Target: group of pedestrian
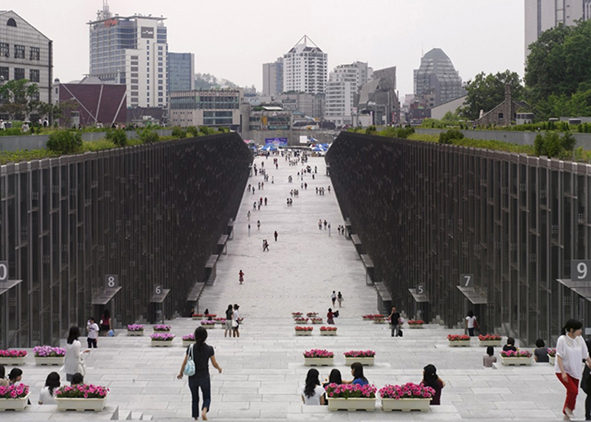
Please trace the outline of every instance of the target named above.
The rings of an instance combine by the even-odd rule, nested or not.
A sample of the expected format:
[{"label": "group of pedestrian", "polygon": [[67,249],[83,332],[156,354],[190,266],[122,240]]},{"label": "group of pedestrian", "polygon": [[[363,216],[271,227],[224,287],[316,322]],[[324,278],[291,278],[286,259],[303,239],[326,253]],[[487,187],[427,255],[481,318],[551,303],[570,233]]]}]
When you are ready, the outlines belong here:
[{"label": "group of pedestrian", "polygon": [[[316,187],[316,194],[319,195],[324,195],[325,193],[325,188],[323,187]],[[328,188],[328,192],[330,193],[330,185]]]},{"label": "group of pedestrian", "polygon": [[[328,405],[328,398],[326,395],[326,388],[331,384],[335,384],[340,385],[347,384],[363,386],[368,385],[369,381],[364,374],[363,365],[359,362],[355,362],[351,364],[351,380],[343,380],[341,373],[338,369],[333,369],[323,383],[320,382],[320,374],[318,370],[314,368],[310,369],[307,373],[305,383],[301,390],[301,397],[304,405]],[[424,367],[423,376],[421,384],[434,389],[434,394],[431,398],[430,405],[440,405],[441,401],[441,394],[442,390],[445,386],[445,382],[437,375],[437,370],[434,365],[430,364]]]},{"label": "group of pedestrian", "polygon": [[337,294],[335,290],[334,289],[331,295],[331,299],[333,308],[338,300],[338,303],[339,309],[342,305],[342,303],[344,299],[342,294],[340,290]]},{"label": "group of pedestrian", "polygon": [[341,225],[339,225],[337,229],[340,236],[341,235],[345,235],[345,227]]}]

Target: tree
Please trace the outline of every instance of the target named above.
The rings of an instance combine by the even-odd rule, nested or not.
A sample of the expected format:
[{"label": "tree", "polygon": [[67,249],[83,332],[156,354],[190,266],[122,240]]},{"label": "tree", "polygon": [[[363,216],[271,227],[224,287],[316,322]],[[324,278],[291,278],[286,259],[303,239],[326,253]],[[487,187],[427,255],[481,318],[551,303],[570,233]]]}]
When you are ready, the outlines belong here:
[{"label": "tree", "polygon": [[524,79],[526,86],[527,98],[540,113],[540,118],[567,116],[591,116],[591,104],[589,97],[591,74],[591,22],[585,21],[573,26],[560,25],[542,33],[537,41],[529,46],[530,52],[526,62],[526,71]]},{"label": "tree", "polygon": [[0,106],[0,110],[8,114],[10,119],[18,117],[21,118],[27,118],[30,113],[34,111],[39,102],[36,99],[39,93],[37,84],[29,84],[29,80],[25,79],[21,79],[19,80],[10,80],[0,86],[0,96],[5,102]]},{"label": "tree", "polygon": [[469,80],[466,86],[467,96],[465,105],[461,110],[461,115],[466,118],[471,120],[475,120],[479,118],[480,111],[488,112],[505,100],[505,85],[509,84],[511,88],[513,99],[522,99],[524,90],[518,74],[507,69],[506,71],[487,75],[483,72],[475,76],[474,80]]}]

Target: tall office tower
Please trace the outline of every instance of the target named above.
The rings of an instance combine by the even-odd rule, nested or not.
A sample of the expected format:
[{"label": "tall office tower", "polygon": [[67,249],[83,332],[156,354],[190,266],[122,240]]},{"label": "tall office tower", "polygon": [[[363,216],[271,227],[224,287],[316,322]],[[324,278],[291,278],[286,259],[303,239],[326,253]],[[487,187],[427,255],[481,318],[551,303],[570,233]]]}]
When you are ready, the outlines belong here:
[{"label": "tall office tower", "polygon": [[279,57],[275,62],[271,63],[263,63],[263,96],[273,96],[279,94],[283,92],[283,58]]},{"label": "tall office tower", "polygon": [[525,58],[529,53],[529,45],[537,40],[541,33],[560,24],[569,26],[574,25],[577,20],[587,20],[591,18],[591,0],[525,0]]},{"label": "tall office tower", "polygon": [[353,116],[357,114],[356,105],[356,96],[360,87],[369,81],[373,72],[372,68],[366,63],[360,62],[356,62],[351,64],[337,66],[330,74],[326,90],[325,112],[324,115],[325,119],[333,122],[338,126],[353,124]]},{"label": "tall office tower", "polygon": [[448,56],[440,48],[434,48],[428,52],[422,57],[419,69],[414,72],[415,96],[424,96],[433,95],[434,99],[433,107],[453,100],[465,95],[465,90],[462,85],[462,80]]},{"label": "tall office tower", "polygon": [[164,17],[143,16],[138,14],[126,17],[111,14],[106,0],[104,0],[103,10],[97,13],[97,19],[89,22],[90,34],[90,75],[95,76],[104,81],[109,81],[127,85],[128,106],[135,107],[167,107],[167,55],[168,51],[167,38],[167,29],[164,25]]},{"label": "tall office tower", "polygon": [[195,78],[194,57],[194,53],[171,53],[168,54],[168,92],[176,92],[193,90],[195,87]]},{"label": "tall office tower", "polygon": [[288,53],[283,56],[283,92],[300,92],[316,94],[325,94],[327,74],[327,54],[322,51],[309,37],[303,36],[294,47],[291,48]]}]

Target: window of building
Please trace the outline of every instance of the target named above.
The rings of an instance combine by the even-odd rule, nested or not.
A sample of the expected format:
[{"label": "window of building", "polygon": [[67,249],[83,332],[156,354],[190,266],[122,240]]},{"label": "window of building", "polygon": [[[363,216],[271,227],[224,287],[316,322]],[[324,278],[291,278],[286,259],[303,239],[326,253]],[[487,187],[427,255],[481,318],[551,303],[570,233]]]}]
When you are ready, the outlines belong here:
[{"label": "window of building", "polygon": [[16,27],[17,27],[16,21],[12,18],[9,18],[7,21],[7,26]]},{"label": "window of building", "polygon": [[138,73],[132,73],[129,75],[133,78],[137,78],[138,77]]},{"label": "window of building", "polygon": [[137,79],[131,79],[131,81],[129,81],[133,84],[135,84],[139,83],[139,80]]},{"label": "window of building", "polygon": [[34,92],[31,96],[31,100],[34,101],[39,101],[40,99],[39,92]]},{"label": "window of building", "polygon": [[30,72],[29,80],[32,82],[39,82],[40,80],[40,71],[38,70],[31,69]]},{"label": "window of building", "polygon": [[15,45],[15,49],[14,58],[19,58],[24,59],[25,57],[25,46],[21,45]]},{"label": "window of building", "polygon": [[25,77],[25,69],[23,68],[15,68],[14,71],[14,79],[17,80],[24,79]]},{"label": "window of building", "polygon": [[131,72],[135,72],[139,71],[138,67],[131,67]]},{"label": "window of building", "polygon": [[131,56],[131,60],[139,60],[139,56]]},{"label": "window of building", "polygon": [[138,96],[138,92],[136,91],[131,91],[131,95],[132,97],[136,97]]},{"label": "window of building", "polygon": [[9,68],[7,67],[0,67],[0,79],[1,77],[4,81],[8,81],[9,79]]},{"label": "window of building", "polygon": [[30,47],[30,60],[40,60],[40,48],[34,47]]},{"label": "window of building", "polygon": [[138,90],[139,88],[139,86],[137,85],[131,85],[131,89],[134,90]]},{"label": "window of building", "polygon": [[10,55],[10,51],[9,44],[7,43],[0,43],[0,56],[3,57],[9,57]]},{"label": "window of building", "polygon": [[131,63],[129,64],[137,66],[139,63],[138,61],[131,61]]}]

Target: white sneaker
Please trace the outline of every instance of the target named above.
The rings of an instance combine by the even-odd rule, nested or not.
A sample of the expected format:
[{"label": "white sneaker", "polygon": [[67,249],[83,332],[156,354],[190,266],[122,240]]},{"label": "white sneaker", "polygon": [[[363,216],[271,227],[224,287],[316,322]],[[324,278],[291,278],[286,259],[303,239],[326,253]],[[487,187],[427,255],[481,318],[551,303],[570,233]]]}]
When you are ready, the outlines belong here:
[{"label": "white sneaker", "polygon": [[574,414],[572,410],[568,408],[565,408],[565,415],[568,419],[566,420],[569,420],[574,417]]}]

